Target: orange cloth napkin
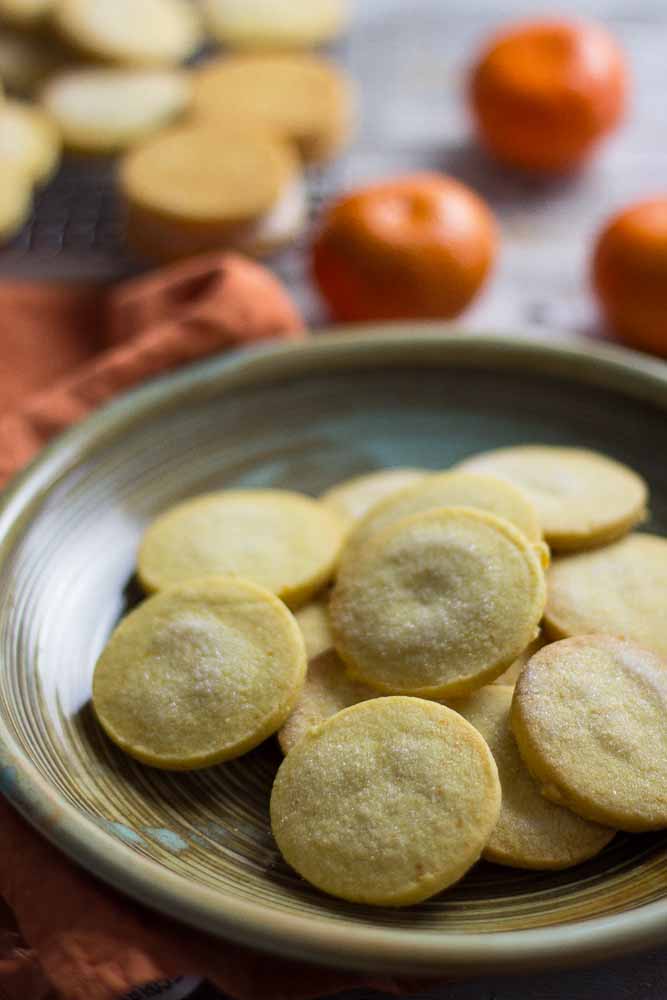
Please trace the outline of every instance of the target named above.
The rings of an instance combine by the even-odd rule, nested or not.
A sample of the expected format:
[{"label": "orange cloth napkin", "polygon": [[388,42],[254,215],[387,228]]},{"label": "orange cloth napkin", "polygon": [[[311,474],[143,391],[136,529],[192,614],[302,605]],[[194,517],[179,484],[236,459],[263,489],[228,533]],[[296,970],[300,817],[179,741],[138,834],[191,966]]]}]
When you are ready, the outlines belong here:
[{"label": "orange cloth napkin", "polygon": [[[49,438],[113,396],[150,377],[211,354],[261,339],[302,337],[304,324],[285,290],[267,270],[239,256],[213,254],[122,284],[109,292],[95,288],[16,284],[0,285],[0,485],[13,475]],[[4,1000],[39,1000],[56,995],[64,1000],[114,1000],[138,984],[188,973],[206,975],[232,996],[252,1000],[275,1000],[317,996],[369,982],[359,977],[279,959],[260,958],[247,950],[206,937],[132,903],[75,866],[38,835],[0,798],[0,897],[0,968],[0,994]],[[377,987],[394,991],[394,982],[380,981]]]}]

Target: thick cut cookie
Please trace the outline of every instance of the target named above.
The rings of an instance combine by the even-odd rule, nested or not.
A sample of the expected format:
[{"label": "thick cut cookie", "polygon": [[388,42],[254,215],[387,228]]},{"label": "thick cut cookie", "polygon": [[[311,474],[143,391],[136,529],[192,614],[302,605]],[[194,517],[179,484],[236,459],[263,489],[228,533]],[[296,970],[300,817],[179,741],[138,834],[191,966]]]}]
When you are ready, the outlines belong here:
[{"label": "thick cut cookie", "polygon": [[[375,534],[402,518],[441,507],[462,506],[485,510],[507,520],[521,531],[530,542],[541,544],[542,535],[536,511],[532,503],[519,489],[495,477],[473,473],[448,471],[426,477],[422,481],[409,486],[376,504],[356,526],[348,540],[349,547],[359,547]],[[548,553],[544,552],[544,561],[548,561]]]},{"label": "thick cut cookie", "polygon": [[601,549],[562,557],[555,560],[548,574],[548,595],[545,613],[545,625],[548,636],[553,639],[593,633],[604,633],[632,640],[667,657],[667,539],[650,534],[636,533]]},{"label": "thick cut cookie", "polygon": [[555,642],[533,656],[516,684],[510,720],[522,758],[541,785],[544,795],[593,821],[630,832],[667,827],[667,661],[634,644],[608,636],[590,635]]},{"label": "thick cut cookie", "polygon": [[283,858],[313,885],[337,897],[373,905],[403,906],[424,900],[460,879],[479,857],[497,821],[500,807],[500,789],[496,766],[482,736],[458,714],[441,705],[420,699],[393,697],[376,699],[346,709],[307,734],[287,755],[278,772],[271,797],[271,826]]},{"label": "thick cut cookie", "polygon": [[331,158],[350,137],[353,116],[351,86],[346,77],[329,61],[310,55],[273,53],[235,56],[209,61],[194,76],[193,112],[203,120],[228,122],[233,116],[258,123],[295,144],[305,161],[319,161]]},{"label": "thick cut cookie", "polygon": [[601,454],[585,449],[536,445],[528,445],[500,449],[471,457],[458,467],[503,477],[521,488],[534,503],[547,543],[557,550],[574,550],[604,544],[622,536],[646,517],[649,490],[644,480],[628,467]]},{"label": "thick cut cookie", "polygon": [[305,676],[306,660],[302,638],[292,615],[275,596],[247,581],[227,578],[206,578],[169,589],[147,600],[119,624],[98,661],[93,680],[93,705],[97,717],[110,738],[128,754],[147,764],[166,769],[185,770],[208,766],[246,753],[278,729],[290,713]]},{"label": "thick cut cookie", "polygon": [[294,614],[303,636],[308,660],[312,659],[329,649],[333,646],[333,638],[329,622],[328,601],[322,598],[313,601],[302,607]]},{"label": "thick cut cookie", "polygon": [[509,718],[513,692],[511,686],[489,686],[451,705],[478,730],[487,742],[497,765],[502,791],[502,803],[498,822],[483,852],[486,860],[513,867],[535,869],[560,869],[575,865],[595,855],[614,838],[615,831],[584,819],[567,809],[549,801],[541,795],[539,786],[522,761],[511,730]]},{"label": "thick cut cookie", "polygon": [[57,128],[48,116],[39,109],[20,101],[6,100],[0,104],[0,162],[24,174],[29,181],[34,184],[45,183],[59,164],[61,143]]},{"label": "thick cut cookie", "polygon": [[354,477],[336,485],[321,495],[320,500],[330,506],[341,516],[351,523],[361,520],[375,505],[386,498],[423,479],[427,475],[426,471],[407,468],[388,468]]},{"label": "thick cut cookie", "polygon": [[195,5],[185,0],[58,0],[53,16],[54,24],[66,42],[82,52],[86,57],[128,65],[163,65],[178,64],[193,54],[201,42],[201,26]]},{"label": "thick cut cookie", "polygon": [[150,592],[203,575],[233,575],[249,579],[273,592],[291,606],[302,605],[327,582],[333,573],[341,542],[343,527],[336,517],[316,501],[302,494],[270,489],[266,490],[231,490],[192,498],[166,511],[149,526],[142,541],[138,556],[138,575],[143,587]]},{"label": "thick cut cookie", "polygon": [[409,694],[446,699],[465,694],[497,678],[535,638],[545,602],[545,581],[539,558],[523,534],[508,522],[479,509],[450,507],[402,519],[343,557],[329,607],[335,646],[353,677],[387,693]]},{"label": "thick cut cookie", "polygon": [[120,188],[126,207],[128,240],[141,255],[160,260],[175,260],[226,247],[250,253],[264,253],[289,241],[299,232],[305,218],[306,204],[305,190],[297,157],[288,142],[253,125],[242,124],[230,126],[179,125],[162,131],[141,143],[126,154],[120,170]]},{"label": "thick cut cookie", "polygon": [[306,680],[291,715],[278,733],[278,740],[284,753],[288,753],[308,731],[343,709],[378,696],[377,691],[349,678],[335,650],[330,649],[309,661]]},{"label": "thick cut cookie", "polygon": [[41,96],[42,104],[59,127],[65,146],[76,151],[106,154],[123,149],[169,122],[186,108],[190,95],[189,79],[186,73],[179,70],[161,69],[84,68],[65,72],[50,79]]},{"label": "thick cut cookie", "polygon": [[207,25],[213,37],[228,46],[251,49],[283,49],[306,48],[322,44],[335,38],[343,29],[347,20],[347,0],[309,0],[298,2],[294,0],[204,0],[204,9]]}]

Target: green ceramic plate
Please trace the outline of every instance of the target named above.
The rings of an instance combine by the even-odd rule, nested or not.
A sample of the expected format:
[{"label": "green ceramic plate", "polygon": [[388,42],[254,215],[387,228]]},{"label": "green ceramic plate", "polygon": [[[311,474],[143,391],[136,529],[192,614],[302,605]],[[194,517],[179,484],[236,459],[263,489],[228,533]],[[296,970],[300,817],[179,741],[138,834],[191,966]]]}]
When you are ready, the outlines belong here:
[{"label": "green ceramic plate", "polygon": [[618,836],[599,858],[566,872],[535,874],[481,864],[453,889],[411,910],[367,909],[328,899],[304,883],[283,864],[269,834],[267,801],[280,754],[272,740],[240,760],[199,773],[172,775],[141,766],[115,750],[94,722],[89,705],[92,666],[114,623],[137,597],[131,580],[137,543],[146,522],[163,508],[190,494],[225,486],[294,488],[317,494],[340,479],[390,464],[443,468],[476,450],[529,441],[584,445],[603,450],[637,468],[653,485],[653,530],[667,531],[667,366],[614,349],[456,335],[438,328],[404,327],[388,332],[322,338],[302,346],[240,354],[195,368],[130,395],[58,440],[5,495],[0,515],[0,775],[4,792],[38,829],[85,867],[139,900],[210,932],[270,951],[350,967],[409,973],[443,973],[518,968],[590,960],[667,939],[667,835]]}]

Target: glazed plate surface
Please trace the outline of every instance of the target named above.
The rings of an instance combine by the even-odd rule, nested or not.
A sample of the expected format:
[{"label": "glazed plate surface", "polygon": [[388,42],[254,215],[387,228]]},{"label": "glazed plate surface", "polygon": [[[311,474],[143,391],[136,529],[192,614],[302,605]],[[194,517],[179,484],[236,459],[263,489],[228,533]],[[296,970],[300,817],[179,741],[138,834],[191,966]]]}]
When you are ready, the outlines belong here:
[{"label": "glazed plate surface", "polygon": [[420,906],[402,910],[364,908],[327,898],[300,880],[281,860],[268,830],[270,785],[282,757],[273,739],[238,761],[192,774],[168,774],[142,766],[117,752],[95,724],[89,704],[92,666],[116,620],[139,598],[132,577],[137,544],[145,524],[158,512],[186,496],[221,487],[284,487],[317,494],[339,480],[375,468],[396,464],[441,469],[476,451],[519,442],[548,442],[595,447],[635,467],[653,486],[651,530],[667,534],[667,366],[612,348],[458,334],[435,327],[413,327],[319,337],[303,346],[254,350],[201,365],[126,397],[61,438],[6,492],[0,514],[0,774],[3,791],[37,828],[82,865],[130,895],[204,930],[258,948],[339,966],[409,973],[474,973],[590,961],[667,940],[667,834],[617,837],[597,859],[562,873],[533,873],[480,864],[458,886]]}]

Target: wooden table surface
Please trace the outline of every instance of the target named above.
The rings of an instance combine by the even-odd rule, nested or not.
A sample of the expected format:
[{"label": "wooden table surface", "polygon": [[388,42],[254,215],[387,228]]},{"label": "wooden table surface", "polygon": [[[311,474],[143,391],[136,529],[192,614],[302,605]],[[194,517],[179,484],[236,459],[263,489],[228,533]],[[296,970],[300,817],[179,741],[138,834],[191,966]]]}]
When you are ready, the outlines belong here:
[{"label": "wooden table surface", "polygon": [[[606,21],[625,48],[633,71],[632,109],[623,127],[604,147],[585,173],[563,182],[533,183],[495,167],[481,154],[472,138],[463,97],[465,70],[478,45],[496,24],[531,13],[531,4],[488,0],[358,0],[356,21],[348,39],[333,52],[356,80],[361,96],[362,125],[355,143],[341,160],[312,181],[315,214],[320,200],[347,186],[416,168],[440,169],[462,179],[488,199],[501,222],[502,248],[498,268],[482,297],[461,321],[469,327],[516,332],[530,325],[555,338],[561,330],[595,335],[596,321],[587,281],[587,264],[592,238],[607,214],[628,201],[667,189],[667,0],[604,0],[559,4],[558,12],[596,15]],[[27,277],[115,277],[136,266],[123,252],[110,176],[114,167],[68,166],[40,199],[32,227],[0,255],[0,274]],[[510,979],[480,979],[414,995],[414,1000],[517,1000],[589,1000],[593,997],[640,1000],[667,997],[667,950],[610,962],[597,968]],[[303,242],[271,262],[287,282],[313,324],[322,324],[326,317],[307,279]],[[365,1000],[370,994],[360,991],[344,995],[346,1000]]]}]

